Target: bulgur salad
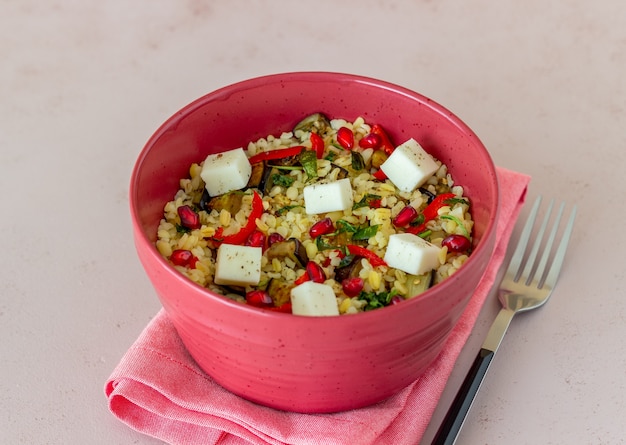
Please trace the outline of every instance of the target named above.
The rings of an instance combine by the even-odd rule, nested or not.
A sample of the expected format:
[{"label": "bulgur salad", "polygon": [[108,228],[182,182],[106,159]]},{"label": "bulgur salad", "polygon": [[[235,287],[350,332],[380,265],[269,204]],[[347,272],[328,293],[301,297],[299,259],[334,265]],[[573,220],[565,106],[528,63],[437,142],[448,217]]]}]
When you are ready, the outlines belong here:
[{"label": "bulgur salad", "polygon": [[239,302],[275,311],[314,316],[351,314],[395,304],[414,297],[450,276],[462,266],[471,253],[473,224],[469,201],[460,185],[455,184],[445,165],[430,155],[412,138],[396,146],[380,125],[367,123],[360,117],[352,122],[315,113],[303,119],[289,132],[264,137],[248,143],[247,147],[210,155],[202,162],[191,164],[188,177],[180,179],[180,189],[164,207],[164,214],[158,228],[156,249],[180,272],[201,286]]}]

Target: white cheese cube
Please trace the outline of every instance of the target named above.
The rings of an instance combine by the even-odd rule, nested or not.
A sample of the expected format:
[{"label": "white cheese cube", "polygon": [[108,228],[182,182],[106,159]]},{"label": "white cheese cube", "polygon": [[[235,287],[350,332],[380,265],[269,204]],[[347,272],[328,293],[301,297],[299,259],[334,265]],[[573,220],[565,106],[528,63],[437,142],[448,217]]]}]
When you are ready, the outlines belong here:
[{"label": "white cheese cube", "polygon": [[325,284],[309,281],[292,288],[291,293],[292,313],[296,315],[313,316],[326,316],[339,315],[335,293],[331,287]]},{"label": "white cheese cube", "polygon": [[315,214],[345,210],[351,208],[353,203],[352,187],[349,178],[345,178],[336,181],[311,185],[304,187],[303,191],[303,195],[305,203],[305,210],[307,214]]},{"label": "white cheese cube", "polygon": [[425,183],[427,179],[437,171],[439,167],[430,154],[426,151],[412,138],[397,147],[380,167],[389,179],[400,191],[407,192],[411,192]]},{"label": "white cheese cube", "polygon": [[440,248],[432,244],[416,235],[408,233],[390,235],[384,258],[385,262],[391,267],[401,270],[409,274],[420,275],[438,267]]},{"label": "white cheese cube", "polygon": [[217,196],[235,190],[239,190],[246,186],[250,178],[252,169],[243,148],[239,148],[225,152],[208,155],[204,162],[200,175],[206,185],[206,189],[210,196]]},{"label": "white cheese cube", "polygon": [[261,276],[261,268],[262,248],[227,244],[221,244],[217,252],[214,282],[221,285],[237,285],[242,286],[258,284]]}]

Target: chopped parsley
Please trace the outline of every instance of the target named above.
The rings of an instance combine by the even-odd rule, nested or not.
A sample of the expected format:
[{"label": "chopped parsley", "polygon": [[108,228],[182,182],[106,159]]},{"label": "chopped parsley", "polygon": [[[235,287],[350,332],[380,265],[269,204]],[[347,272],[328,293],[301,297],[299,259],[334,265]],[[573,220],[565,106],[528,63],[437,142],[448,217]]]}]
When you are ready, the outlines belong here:
[{"label": "chopped parsley", "polygon": [[281,208],[276,211],[276,215],[280,216],[285,213],[295,208],[302,207],[301,205],[288,205]]},{"label": "chopped parsley", "polygon": [[179,224],[176,224],[176,229],[177,233],[182,233],[180,234],[188,233],[192,230]]},{"label": "chopped parsley", "polygon": [[324,240],[323,236],[318,236],[315,240],[318,251],[328,250],[339,249],[339,246],[330,245],[326,240]]},{"label": "chopped parsley", "polygon": [[295,179],[293,176],[281,174],[273,174],[272,177],[273,184],[276,185],[284,187],[289,187],[294,184]]},{"label": "chopped parsley", "polygon": [[365,194],[361,200],[353,204],[352,210],[356,210],[356,209],[364,207],[369,206],[371,201],[374,200],[381,199],[381,195],[371,194]]},{"label": "chopped parsley", "polygon": [[453,215],[447,214],[445,215],[441,215],[440,218],[443,219],[454,221],[459,228],[464,232],[465,237],[469,238],[469,234],[464,224],[460,219]]},{"label": "chopped parsley", "polygon": [[369,292],[361,291],[357,298],[367,302],[367,304],[364,308],[365,311],[376,309],[389,305],[393,297],[397,294],[397,290],[394,288],[389,291],[377,292]]},{"label": "chopped parsley", "polygon": [[353,233],[357,231],[357,228],[352,224],[342,219],[337,221],[335,224],[338,228],[338,232],[337,233],[345,232],[349,232]]},{"label": "chopped parsley", "polygon": [[332,162],[337,157],[337,153],[334,151],[329,151],[325,158],[323,159],[325,159]]},{"label": "chopped parsley", "polygon": [[458,203],[460,204],[464,204],[469,205],[469,203],[466,199],[462,198],[449,198],[451,199],[447,199],[443,202],[445,203],[451,206],[452,206]]},{"label": "chopped parsley", "polygon": [[352,234],[352,240],[367,240],[372,237],[378,232],[379,225],[375,224],[377,225],[372,225],[361,228],[356,231]]}]

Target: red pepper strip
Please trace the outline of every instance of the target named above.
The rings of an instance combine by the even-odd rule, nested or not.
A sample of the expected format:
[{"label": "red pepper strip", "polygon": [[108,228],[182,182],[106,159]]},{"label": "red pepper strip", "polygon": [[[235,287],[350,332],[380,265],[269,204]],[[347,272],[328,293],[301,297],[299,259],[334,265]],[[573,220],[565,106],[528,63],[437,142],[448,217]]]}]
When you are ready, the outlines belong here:
[{"label": "red pepper strip", "polygon": [[377,134],[381,139],[381,147],[386,154],[389,155],[395,150],[395,147],[391,141],[385,130],[379,124],[374,124],[371,128],[371,133]]},{"label": "red pepper strip", "polygon": [[256,230],[256,220],[262,216],[264,210],[262,198],[258,192],[254,191],[253,194],[252,205],[252,209],[245,226],[244,226],[236,233],[222,237],[223,230],[220,226],[213,237],[215,241],[227,244],[243,245],[251,234]]},{"label": "red pepper strip", "polygon": [[387,179],[387,175],[381,170],[380,169],[374,173],[373,174],[372,176],[376,179],[380,181],[385,181],[383,180]]},{"label": "red pepper strip", "polygon": [[369,203],[369,207],[372,208],[380,208],[382,205],[382,200],[380,199],[372,199]]},{"label": "red pepper strip", "polygon": [[305,148],[302,146],[296,146],[287,148],[261,152],[256,154],[248,159],[251,165],[260,162],[270,160],[283,159],[289,157],[298,155]]},{"label": "red pepper strip", "polygon": [[293,282],[295,283],[293,284],[299,285],[305,282],[311,280],[305,270],[305,273]]},{"label": "red pepper strip", "polygon": [[417,226],[411,226],[406,229],[405,232],[414,234],[418,234],[426,229],[426,223],[434,219],[438,216],[438,210],[442,207],[448,205],[444,202],[457,196],[453,193],[442,193],[444,194],[437,195],[430,204],[426,207],[422,213],[424,217],[423,223]]},{"label": "red pepper strip", "polygon": [[373,267],[382,266],[387,266],[387,263],[383,259],[373,252],[362,246],[350,244],[346,246],[350,254],[363,257],[367,259]]},{"label": "red pepper strip", "polygon": [[312,149],[316,152],[316,156],[318,160],[323,158],[325,146],[324,141],[321,136],[320,136],[316,133],[312,132],[310,135],[310,140],[312,147]]}]

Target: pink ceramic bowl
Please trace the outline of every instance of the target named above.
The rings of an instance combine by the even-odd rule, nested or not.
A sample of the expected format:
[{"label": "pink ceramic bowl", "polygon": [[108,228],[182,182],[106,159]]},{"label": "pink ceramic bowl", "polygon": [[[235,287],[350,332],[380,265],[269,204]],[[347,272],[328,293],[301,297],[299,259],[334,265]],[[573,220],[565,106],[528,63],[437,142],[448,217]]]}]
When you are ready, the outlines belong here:
[{"label": "pink ceramic bowl", "polygon": [[[215,91],[184,107],[164,123],[149,140],[139,156],[132,175],[130,190],[130,204],[136,247],[140,259],[164,307],[193,358],[218,384],[247,399],[277,409],[312,413],[331,412],[367,406],[391,396],[415,380],[438,355],[484,272],[494,246],[496,215],[498,211],[498,186],[494,164],[484,146],[473,132],[449,111],[420,94],[379,80],[338,73],[306,72],[273,75],[244,81]],[[349,316],[331,317],[304,317],[261,310],[215,295],[182,276],[163,259],[154,246],[157,226],[165,203],[172,198],[178,188],[179,178],[187,176],[190,163],[202,161],[208,154],[247,145],[248,141],[284,130],[289,131],[303,116],[319,111],[350,120],[362,115],[367,122],[382,124],[396,142],[414,138],[436,157],[446,163],[457,184],[463,185],[473,205],[475,250],[469,260],[455,275],[416,298],[382,309]]]}]

